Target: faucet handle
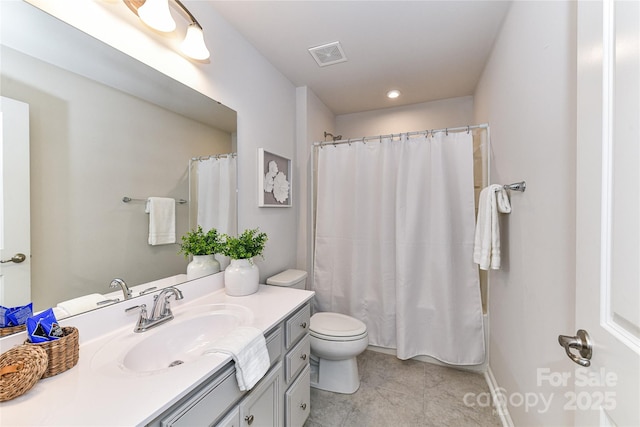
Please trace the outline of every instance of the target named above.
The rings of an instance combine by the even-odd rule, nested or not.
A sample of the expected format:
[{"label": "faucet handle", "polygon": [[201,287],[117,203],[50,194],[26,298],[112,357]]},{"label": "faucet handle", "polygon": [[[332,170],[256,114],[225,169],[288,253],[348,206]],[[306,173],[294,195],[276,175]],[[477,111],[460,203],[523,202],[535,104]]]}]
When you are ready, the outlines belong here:
[{"label": "faucet handle", "polygon": [[146,318],[147,316],[146,304],[139,304],[141,305],[132,306],[125,309],[125,312],[128,312],[140,309],[140,317],[142,318]]},{"label": "faucet handle", "polygon": [[146,330],[145,328],[149,321],[147,315],[146,304],[141,304],[135,306],[129,307],[125,309],[125,312],[129,312],[138,309],[140,310],[140,315],[133,332],[137,333],[143,332]]}]

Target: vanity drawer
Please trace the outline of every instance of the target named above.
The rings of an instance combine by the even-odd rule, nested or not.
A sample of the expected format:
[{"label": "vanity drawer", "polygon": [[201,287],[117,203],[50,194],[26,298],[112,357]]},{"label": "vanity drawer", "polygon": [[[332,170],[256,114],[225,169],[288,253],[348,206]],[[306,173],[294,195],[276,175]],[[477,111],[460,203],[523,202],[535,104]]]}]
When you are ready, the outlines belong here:
[{"label": "vanity drawer", "polygon": [[309,364],[310,350],[310,338],[307,334],[285,357],[285,377],[288,384],[305,366]]},{"label": "vanity drawer", "polygon": [[236,406],[220,421],[214,427],[240,427],[240,415],[239,408],[240,407]]},{"label": "vanity drawer", "polygon": [[265,337],[266,344],[269,355],[270,361],[270,367],[279,361],[282,355],[283,341],[283,334],[282,327],[278,326],[277,328],[268,333]]},{"label": "vanity drawer", "polygon": [[310,367],[308,364],[301,374],[287,391],[285,394],[285,422],[286,427],[302,427],[307,419],[310,412]]},{"label": "vanity drawer", "polygon": [[238,388],[234,367],[232,366],[218,376],[215,380],[184,400],[184,402],[174,409],[160,421],[160,427],[183,427],[201,425],[211,425],[212,423],[219,414],[224,414],[233,404],[239,400],[243,393]]},{"label": "vanity drawer", "polygon": [[285,332],[286,348],[289,349],[301,337],[308,332],[310,319],[310,308],[309,304],[307,304],[303,307],[289,319],[285,322]]}]

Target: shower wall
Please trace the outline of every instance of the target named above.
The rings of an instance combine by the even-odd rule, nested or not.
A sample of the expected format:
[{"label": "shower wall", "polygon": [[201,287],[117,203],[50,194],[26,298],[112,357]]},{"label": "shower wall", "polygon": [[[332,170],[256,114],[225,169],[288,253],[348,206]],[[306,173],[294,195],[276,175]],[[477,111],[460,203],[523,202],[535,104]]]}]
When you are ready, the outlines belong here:
[{"label": "shower wall", "polygon": [[460,126],[471,124],[473,119],[473,97],[466,96],[398,107],[392,107],[384,109],[340,115],[336,116],[336,126],[334,134],[341,135],[345,138],[354,138],[384,134]]}]

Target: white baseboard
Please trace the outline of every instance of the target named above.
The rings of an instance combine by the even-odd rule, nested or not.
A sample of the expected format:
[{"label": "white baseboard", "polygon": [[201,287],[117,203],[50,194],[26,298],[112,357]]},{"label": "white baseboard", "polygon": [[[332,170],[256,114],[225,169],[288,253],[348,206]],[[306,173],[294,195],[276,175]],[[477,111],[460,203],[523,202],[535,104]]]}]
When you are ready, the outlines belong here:
[{"label": "white baseboard", "polygon": [[506,398],[498,385],[490,367],[488,367],[484,374],[485,378],[490,390],[495,409],[504,427],[514,427],[514,423],[510,416],[508,409],[505,402]]}]

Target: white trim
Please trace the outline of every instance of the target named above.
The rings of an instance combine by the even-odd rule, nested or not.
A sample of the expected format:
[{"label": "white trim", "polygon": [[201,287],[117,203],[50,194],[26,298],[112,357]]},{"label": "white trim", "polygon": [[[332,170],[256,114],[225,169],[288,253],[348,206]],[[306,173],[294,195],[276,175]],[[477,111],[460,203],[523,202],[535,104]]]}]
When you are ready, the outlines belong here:
[{"label": "white trim", "polygon": [[491,394],[494,407],[504,427],[515,427],[506,405],[506,401],[505,396],[499,396],[500,390],[501,390],[497,383],[492,371],[490,367],[489,367],[484,374],[485,379],[489,387]]},{"label": "white trim", "polygon": [[612,312],[611,289],[612,228],[613,202],[612,197],[613,175],[613,155],[614,135],[613,137],[615,66],[615,13],[613,0],[603,1],[603,7],[602,86],[603,109],[602,118],[602,135],[601,216],[600,292],[600,323],[603,328],[621,342],[640,355],[640,339],[615,320]]}]

